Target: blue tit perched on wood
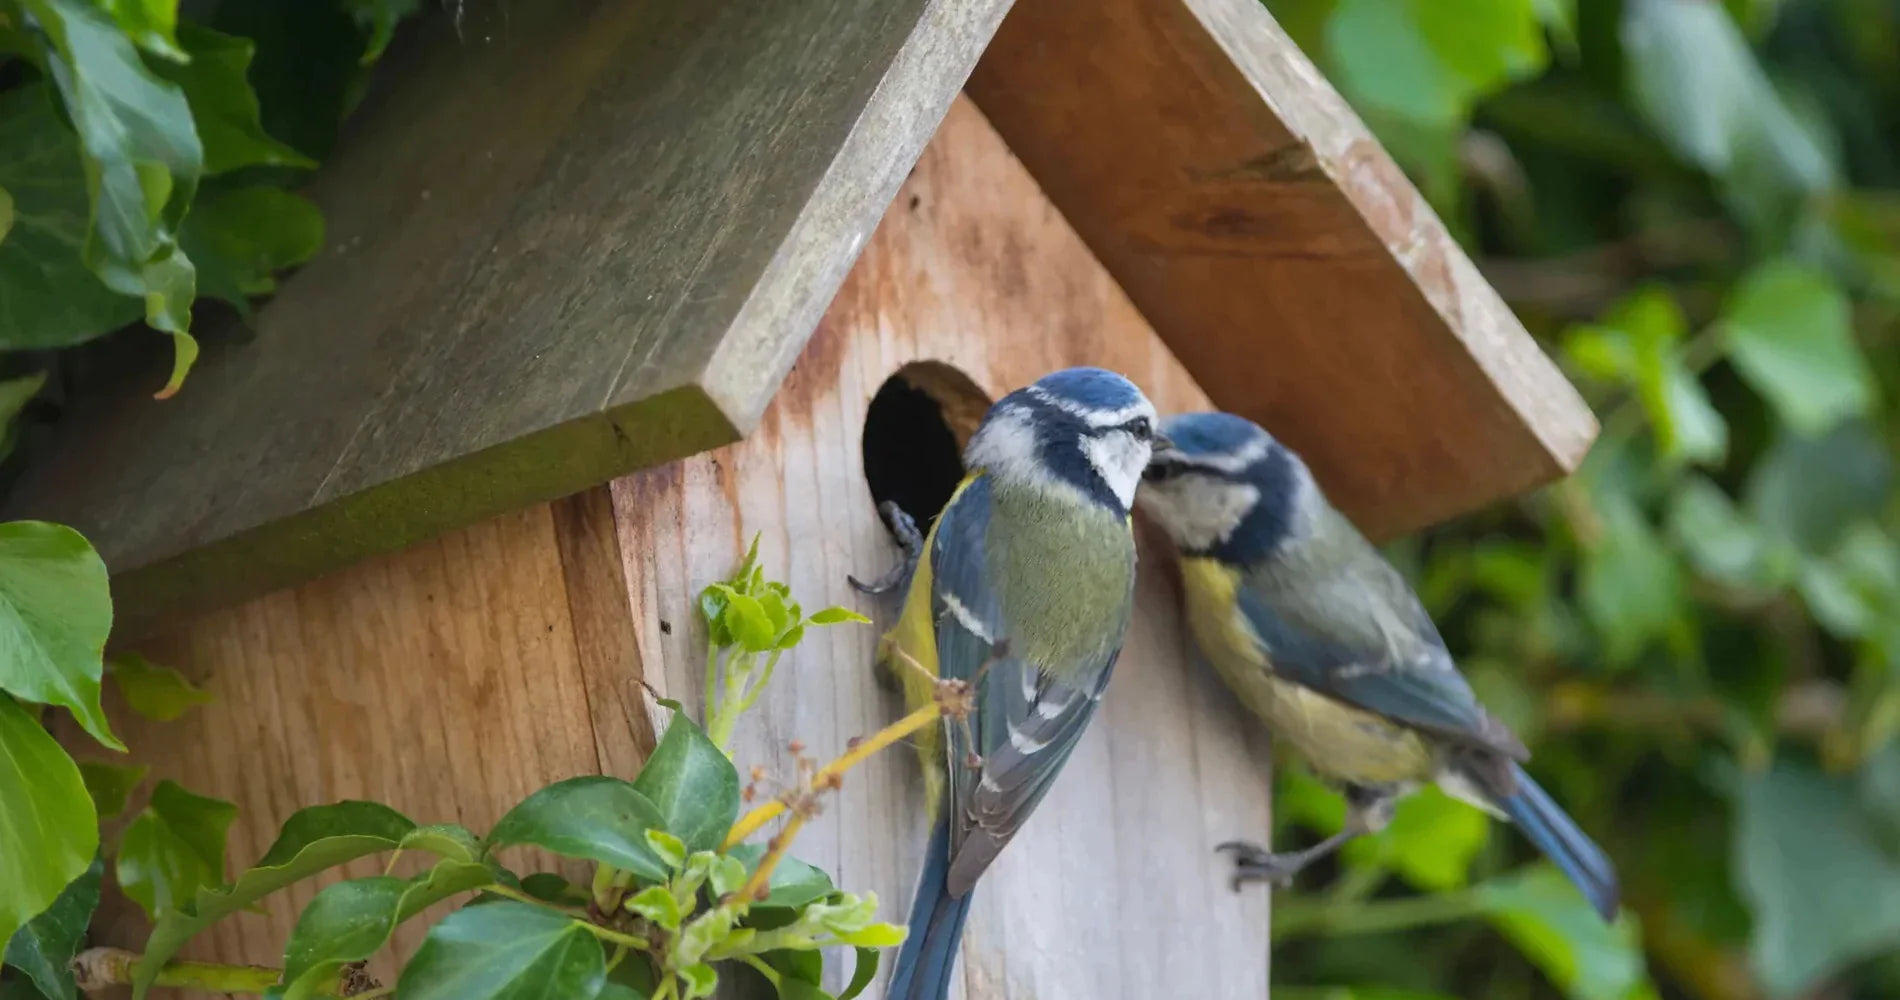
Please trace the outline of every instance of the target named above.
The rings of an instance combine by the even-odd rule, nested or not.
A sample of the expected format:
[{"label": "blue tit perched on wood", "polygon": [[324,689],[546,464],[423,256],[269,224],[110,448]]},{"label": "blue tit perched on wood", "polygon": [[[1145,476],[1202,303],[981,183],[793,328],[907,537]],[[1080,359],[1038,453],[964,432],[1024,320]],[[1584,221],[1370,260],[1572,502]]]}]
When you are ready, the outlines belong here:
[{"label": "blue tit perched on wood", "polygon": [[1137,502],[1174,539],[1180,552],[1189,627],[1205,654],[1243,703],[1297,750],[1317,773],[1345,787],[1349,816],[1342,832],[1305,851],[1277,856],[1258,846],[1235,843],[1239,879],[1283,880],[1355,836],[1383,828],[1397,798],[1428,781],[1494,815],[1508,817],[1563,871],[1607,921],[1615,916],[1619,887],[1609,859],[1522,769],[1528,751],[1514,735],[1480,706],[1421,603],[1405,580],[1324,496],[1301,459],[1255,424],[1230,414],[1204,413],[1173,417],[1162,424],[1171,446],[1156,450]]},{"label": "blue tit perched on wood", "polygon": [[967,475],[930,530],[911,578],[902,617],[886,638],[887,650],[910,662],[893,665],[914,707],[936,696],[935,677],[970,682],[972,709],[965,723],[950,719],[928,733],[926,766],[942,799],[910,919],[910,929],[886,995],[893,1000],[940,1000],[947,996],[972,888],[1046,793],[1088,724],[1111,675],[1130,616],[1136,566],[1129,510],[1157,438],[1155,409],[1132,382],[1101,369],[1077,368],[1056,372],[994,404],[964,450]]}]

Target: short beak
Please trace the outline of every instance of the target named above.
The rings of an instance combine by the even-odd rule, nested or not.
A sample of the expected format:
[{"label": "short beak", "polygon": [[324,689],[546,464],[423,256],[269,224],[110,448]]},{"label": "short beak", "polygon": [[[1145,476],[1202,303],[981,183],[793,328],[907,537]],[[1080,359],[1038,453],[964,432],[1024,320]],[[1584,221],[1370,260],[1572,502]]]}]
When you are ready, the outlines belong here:
[{"label": "short beak", "polygon": [[1152,435],[1151,444],[1151,454],[1156,458],[1175,451],[1175,444],[1163,433],[1157,431]]}]

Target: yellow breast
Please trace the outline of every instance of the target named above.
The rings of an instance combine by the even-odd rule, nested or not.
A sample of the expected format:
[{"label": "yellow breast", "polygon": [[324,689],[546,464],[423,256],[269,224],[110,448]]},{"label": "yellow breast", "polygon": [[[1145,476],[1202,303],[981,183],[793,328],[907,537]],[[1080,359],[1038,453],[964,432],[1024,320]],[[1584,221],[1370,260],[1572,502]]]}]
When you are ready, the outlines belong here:
[{"label": "yellow breast", "polygon": [[1182,558],[1188,625],[1204,655],[1245,706],[1268,723],[1274,735],[1293,745],[1314,770],[1336,780],[1370,784],[1430,780],[1434,763],[1430,749],[1417,735],[1384,719],[1275,676],[1258,637],[1239,610],[1237,595],[1242,582],[1238,572],[1209,557]]}]

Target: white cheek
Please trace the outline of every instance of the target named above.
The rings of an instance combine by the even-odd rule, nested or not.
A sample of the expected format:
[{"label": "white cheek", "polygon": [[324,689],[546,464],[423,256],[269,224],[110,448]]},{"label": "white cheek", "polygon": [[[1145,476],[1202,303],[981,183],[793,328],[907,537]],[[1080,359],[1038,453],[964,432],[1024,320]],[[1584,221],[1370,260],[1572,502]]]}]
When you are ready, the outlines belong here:
[{"label": "white cheek", "polygon": [[1207,549],[1227,539],[1255,505],[1259,496],[1258,490],[1250,485],[1227,482],[1189,474],[1176,477],[1164,486],[1149,486],[1142,491],[1142,505],[1182,547],[1192,549]]},{"label": "white cheek", "polygon": [[1082,441],[1082,449],[1089,462],[1107,484],[1124,509],[1131,506],[1144,469],[1150,456],[1151,446],[1130,434],[1117,432],[1099,436],[1086,437]]}]

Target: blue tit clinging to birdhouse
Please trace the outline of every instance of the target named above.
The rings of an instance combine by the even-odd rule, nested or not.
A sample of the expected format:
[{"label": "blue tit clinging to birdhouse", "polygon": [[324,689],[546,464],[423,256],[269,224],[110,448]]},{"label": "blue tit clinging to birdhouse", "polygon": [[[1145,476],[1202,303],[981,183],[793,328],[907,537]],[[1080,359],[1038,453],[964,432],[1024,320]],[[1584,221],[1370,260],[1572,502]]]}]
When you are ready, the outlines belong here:
[{"label": "blue tit clinging to birdhouse", "polygon": [[1046,793],[1092,717],[1117,659],[1131,611],[1136,557],[1128,512],[1157,438],[1155,409],[1129,380],[1101,369],[1075,368],[1053,373],[995,403],[964,449],[966,476],[930,530],[910,583],[902,616],[885,641],[905,662],[893,663],[914,706],[934,696],[934,676],[971,682],[972,709],[965,724],[947,718],[931,740],[942,799],[903,945],[886,995],[893,1000],[941,1000],[947,995],[972,888]]},{"label": "blue tit clinging to birdhouse", "polygon": [[1397,799],[1428,781],[1492,814],[1510,818],[1561,869],[1606,920],[1614,918],[1619,893],[1610,861],[1521,767],[1529,753],[1515,736],[1481,707],[1418,598],[1403,578],[1325,497],[1301,459],[1260,427],[1231,414],[1200,413],[1172,417],[1161,424],[1171,446],[1156,449],[1137,502],[1174,539],[1180,552],[1188,622],[1197,642],[1227,684],[1322,776],[1344,786],[1349,810],[1344,830],[1306,851],[1277,855],[1251,844],[1227,844],[1237,855],[1237,878],[1282,881],[1355,836],[1383,828]]}]

